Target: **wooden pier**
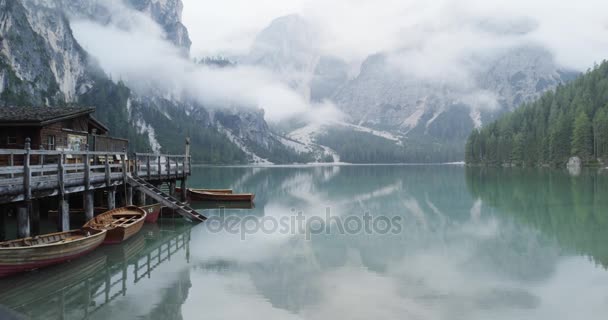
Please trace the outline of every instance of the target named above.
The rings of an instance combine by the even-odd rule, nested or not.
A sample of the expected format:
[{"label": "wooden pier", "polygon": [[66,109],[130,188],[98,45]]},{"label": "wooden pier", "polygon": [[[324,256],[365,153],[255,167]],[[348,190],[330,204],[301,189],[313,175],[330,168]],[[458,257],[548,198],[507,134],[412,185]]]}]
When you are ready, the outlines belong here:
[{"label": "wooden pier", "polygon": [[[89,151],[87,147],[82,151],[31,150],[31,140],[27,138],[24,149],[0,149],[0,241],[6,238],[5,222],[9,211],[17,215],[17,234],[19,238],[39,234],[39,229],[41,208],[56,207],[59,213],[58,230],[63,231],[70,230],[70,198],[82,199],[84,211],[87,220],[94,218],[95,205],[103,202],[102,207],[112,209],[119,205],[143,205],[147,203],[146,195],[155,200],[175,209],[186,218],[200,221],[205,220],[193,210],[183,203],[186,195],[183,191],[179,201],[173,197],[176,184],[180,182],[182,190],[186,190],[187,178],[191,175],[192,167],[189,152],[189,139],[186,140],[186,153],[182,155],[136,153],[129,157],[125,150],[121,152],[111,152]],[[163,184],[169,184],[170,195],[162,193],[158,188]]]}]

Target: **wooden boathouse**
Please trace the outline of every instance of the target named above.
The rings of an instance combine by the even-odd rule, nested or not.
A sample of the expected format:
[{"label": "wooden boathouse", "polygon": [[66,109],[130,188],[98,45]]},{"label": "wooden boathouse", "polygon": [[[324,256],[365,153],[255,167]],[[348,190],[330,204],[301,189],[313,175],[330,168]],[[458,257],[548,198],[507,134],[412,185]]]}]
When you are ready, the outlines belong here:
[{"label": "wooden boathouse", "polygon": [[[186,139],[185,153],[181,155],[138,153],[128,154],[129,143],[126,139],[110,137],[108,128],[93,117],[94,108],[74,107],[55,108],[47,107],[0,107],[0,241],[7,238],[7,219],[16,216],[16,237],[21,238],[40,234],[40,215],[52,210],[60,212],[56,222],[58,231],[70,231],[70,207],[83,209],[86,221],[93,218],[96,206],[112,209],[119,205],[145,205],[148,201],[153,200],[171,208],[189,220],[201,221],[205,218],[185,204],[185,195],[183,191],[179,200],[174,197],[176,183],[181,182],[182,190],[186,189],[187,178],[191,175],[190,140]],[[162,185],[168,185],[168,192],[161,191]]]}]

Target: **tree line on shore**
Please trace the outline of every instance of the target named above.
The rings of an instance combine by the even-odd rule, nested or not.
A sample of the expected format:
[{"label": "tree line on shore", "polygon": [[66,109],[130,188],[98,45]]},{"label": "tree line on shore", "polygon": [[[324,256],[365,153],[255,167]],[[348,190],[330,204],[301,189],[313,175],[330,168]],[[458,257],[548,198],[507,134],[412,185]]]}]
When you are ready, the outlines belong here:
[{"label": "tree line on shore", "polygon": [[524,105],[513,112],[505,115],[479,130],[474,130],[466,141],[465,159],[468,164],[528,166],[541,166],[545,165],[556,166],[564,165],[570,157],[578,156],[586,166],[605,162],[608,158],[608,62],[604,61],[601,65],[597,65],[575,80],[567,84],[558,86],[555,91],[548,92],[535,102]]}]

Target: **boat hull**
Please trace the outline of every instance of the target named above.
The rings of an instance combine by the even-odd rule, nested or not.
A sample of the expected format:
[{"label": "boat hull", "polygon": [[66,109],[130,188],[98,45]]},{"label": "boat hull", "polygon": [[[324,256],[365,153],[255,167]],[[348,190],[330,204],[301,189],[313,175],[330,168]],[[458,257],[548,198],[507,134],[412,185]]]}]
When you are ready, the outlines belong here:
[{"label": "boat hull", "polygon": [[146,216],[145,223],[155,223],[157,222],[161,212],[162,206],[162,204],[158,204],[147,206],[145,206],[139,207],[146,212]]},{"label": "boat hull", "polygon": [[[112,245],[119,244],[127,240],[139,232],[143,226],[147,215],[145,211],[137,207],[130,207],[115,209],[102,214],[87,223],[84,227],[96,230],[106,230],[107,232],[103,245]],[[135,220],[126,224],[120,223],[116,224],[118,220],[123,216],[135,217]]]},{"label": "boat hull", "polygon": [[103,243],[106,235],[106,231],[101,231],[95,234],[76,241],[38,246],[13,248],[4,248],[0,249],[0,277],[4,277],[69,261],[89,253],[94,250]]},{"label": "boat hull", "polygon": [[231,202],[246,201],[250,202],[254,200],[255,196],[254,194],[229,194],[223,193],[203,192],[199,191],[189,190],[188,193],[190,200],[195,201],[222,201]]},{"label": "boat hull", "polygon": [[[220,193],[227,194],[233,194],[233,190],[231,189],[188,189],[189,191],[202,192]],[[181,188],[178,187],[175,189],[176,193],[180,193],[181,192]]]}]

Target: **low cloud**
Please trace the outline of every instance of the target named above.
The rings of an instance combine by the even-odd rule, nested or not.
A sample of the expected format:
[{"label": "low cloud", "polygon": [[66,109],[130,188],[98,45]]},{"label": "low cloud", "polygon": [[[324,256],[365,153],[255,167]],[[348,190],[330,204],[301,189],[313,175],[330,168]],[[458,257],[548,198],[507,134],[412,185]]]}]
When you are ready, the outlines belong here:
[{"label": "low cloud", "polygon": [[251,66],[241,65],[234,67],[220,68],[198,64],[184,57],[179,49],[166,40],[162,29],[143,14],[114,3],[113,11],[119,12],[113,16],[113,21],[107,25],[88,20],[75,19],[71,22],[74,34],[81,45],[98,61],[101,66],[113,79],[126,81],[129,85],[143,94],[152,89],[157,90],[165,97],[178,100],[183,98],[194,99],[206,106],[214,108],[230,107],[251,108],[263,108],[267,119],[271,121],[279,121],[295,115],[302,115],[307,118],[312,110],[331,108],[327,104],[312,105],[302,96],[290,88],[272,73],[264,69]]},{"label": "low cloud", "polygon": [[432,1],[410,0],[335,0],[331,1],[315,0],[256,1],[238,0],[227,0],[211,4],[193,0],[185,0],[185,22],[191,32],[194,43],[193,52],[241,54],[246,54],[257,33],[276,17],[291,13],[301,14],[324,32],[321,47],[325,54],[335,55],[351,62],[357,62],[376,52],[399,52],[406,48],[415,49],[427,58],[426,66],[435,62],[440,65],[464,53],[470,54],[512,45],[519,42],[532,42],[549,49],[562,66],[578,70],[583,70],[605,58],[608,51],[608,2],[600,0],[562,1],[493,0],[489,1],[465,0],[444,0]]}]

